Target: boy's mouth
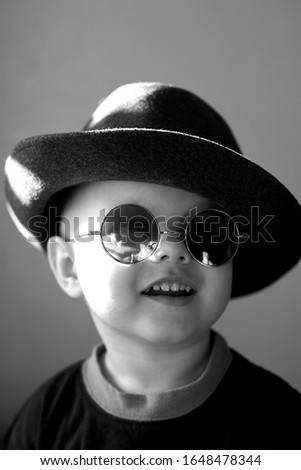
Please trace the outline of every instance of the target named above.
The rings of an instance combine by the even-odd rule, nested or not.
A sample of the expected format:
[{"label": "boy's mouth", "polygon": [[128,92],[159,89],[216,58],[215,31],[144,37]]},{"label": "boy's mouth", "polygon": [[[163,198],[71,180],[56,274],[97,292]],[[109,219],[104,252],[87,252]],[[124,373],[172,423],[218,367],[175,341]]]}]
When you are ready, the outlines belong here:
[{"label": "boy's mouth", "polygon": [[195,291],[191,286],[186,283],[179,282],[173,281],[164,281],[162,282],[157,282],[152,285],[142,292],[144,295],[155,296],[161,296],[182,297],[194,295]]}]

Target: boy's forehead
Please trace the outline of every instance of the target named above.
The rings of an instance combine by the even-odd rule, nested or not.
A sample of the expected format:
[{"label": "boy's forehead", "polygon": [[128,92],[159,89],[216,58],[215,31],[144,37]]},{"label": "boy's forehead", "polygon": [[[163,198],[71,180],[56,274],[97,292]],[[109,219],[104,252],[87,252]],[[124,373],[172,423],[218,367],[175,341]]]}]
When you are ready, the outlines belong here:
[{"label": "boy's forehead", "polygon": [[65,216],[96,216],[100,210],[108,211],[119,204],[132,203],[146,206],[150,210],[158,208],[165,210],[172,210],[177,209],[179,214],[199,205],[200,209],[211,208],[215,205],[213,202],[197,194],[186,191],[178,188],[161,185],[142,182],[122,181],[107,181],[105,182],[100,182],[83,184],[76,187],[71,190],[65,203],[63,212]]}]

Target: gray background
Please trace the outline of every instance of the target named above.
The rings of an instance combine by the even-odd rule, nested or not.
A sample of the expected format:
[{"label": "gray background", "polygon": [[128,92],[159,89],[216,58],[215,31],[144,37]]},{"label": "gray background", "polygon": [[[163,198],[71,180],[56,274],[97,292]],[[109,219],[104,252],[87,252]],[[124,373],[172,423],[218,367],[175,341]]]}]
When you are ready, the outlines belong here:
[{"label": "gray background", "polygon": [[[201,96],[219,110],[229,122],[246,154],[281,180],[300,201],[301,95],[301,4],[299,0],[146,0],[1,0],[0,7],[1,82],[0,143],[3,161],[19,139],[32,135],[80,129],[92,112],[98,100],[123,83],[140,80],[169,82],[190,89]],[[87,355],[98,338],[83,302],[69,299],[58,288],[43,257],[21,238],[6,212],[1,186],[1,240],[0,249],[1,271],[1,307],[0,326],[1,370],[0,431],[4,429],[25,398],[45,379],[63,367]],[[300,265],[279,282],[254,296],[231,302],[218,326],[233,347],[257,363],[273,371],[301,390],[300,360],[301,356]]]}]

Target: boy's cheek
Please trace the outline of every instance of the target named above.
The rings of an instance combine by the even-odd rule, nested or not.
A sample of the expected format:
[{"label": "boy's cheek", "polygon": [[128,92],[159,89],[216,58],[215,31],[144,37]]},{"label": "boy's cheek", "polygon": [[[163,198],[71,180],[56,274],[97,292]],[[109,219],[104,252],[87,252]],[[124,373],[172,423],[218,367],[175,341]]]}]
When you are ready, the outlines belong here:
[{"label": "boy's cheek", "polygon": [[227,263],[229,264],[215,268],[206,268],[205,279],[199,294],[198,303],[202,326],[202,328],[208,331],[219,319],[226,309],[230,299],[232,287],[232,262]]},{"label": "boy's cheek", "polygon": [[232,260],[226,264],[222,266],[215,268],[208,268],[208,273],[205,288],[208,294],[208,300],[209,300],[218,307],[222,308],[222,307],[226,308],[231,296],[233,273],[233,269]]},{"label": "boy's cheek", "polygon": [[76,259],[77,275],[85,298],[90,308],[95,312],[108,312],[118,307],[118,303],[129,303],[131,290],[131,277],[129,276],[128,269],[126,270],[107,255],[100,252],[96,253],[92,250],[84,252],[80,247],[77,253]]}]

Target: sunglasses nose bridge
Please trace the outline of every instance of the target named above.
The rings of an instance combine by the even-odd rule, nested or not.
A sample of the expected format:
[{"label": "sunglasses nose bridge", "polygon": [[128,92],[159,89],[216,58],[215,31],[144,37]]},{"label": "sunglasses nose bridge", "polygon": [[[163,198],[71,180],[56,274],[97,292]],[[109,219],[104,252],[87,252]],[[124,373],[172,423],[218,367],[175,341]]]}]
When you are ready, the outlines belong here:
[{"label": "sunglasses nose bridge", "polygon": [[186,238],[186,232],[175,231],[171,230],[160,230],[159,233],[160,234],[160,238],[159,242],[161,243],[162,240],[167,242],[170,243],[180,243],[185,242]]}]

